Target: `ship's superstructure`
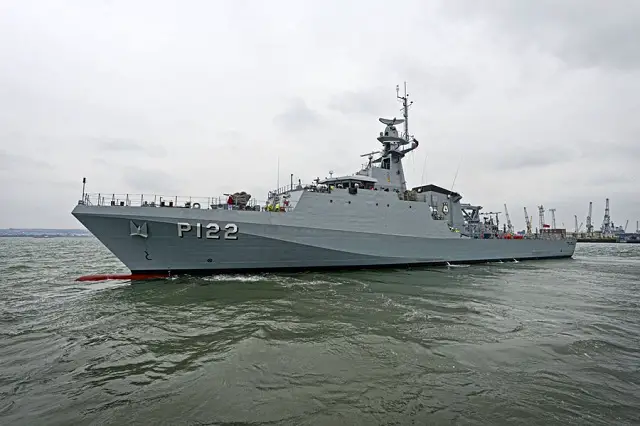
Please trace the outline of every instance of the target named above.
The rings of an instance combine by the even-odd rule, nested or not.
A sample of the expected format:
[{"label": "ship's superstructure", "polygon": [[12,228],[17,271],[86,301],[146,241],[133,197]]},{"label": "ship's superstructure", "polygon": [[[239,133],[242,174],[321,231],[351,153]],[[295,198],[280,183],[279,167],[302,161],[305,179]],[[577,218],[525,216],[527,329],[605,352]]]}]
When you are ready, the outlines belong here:
[{"label": "ship's superstructure", "polygon": [[[529,223],[527,235],[513,234],[510,219],[500,230],[498,213],[481,213],[482,206],[463,203],[461,194],[432,184],[408,188],[402,162],[406,154],[419,147],[419,143],[408,131],[409,96],[405,93],[397,98],[403,102],[403,118],[379,118],[385,129],[377,137],[381,148],[365,155],[369,162],[354,174],[317,179],[306,186],[300,182],[270,192],[264,205],[257,203],[245,192],[209,198],[84,194],[72,214],[133,272],[210,273],[222,271],[234,271],[395,266],[571,257],[575,248],[575,239],[567,236],[564,230],[546,229],[532,235]],[[399,124],[404,124],[404,133],[397,132]]]}]

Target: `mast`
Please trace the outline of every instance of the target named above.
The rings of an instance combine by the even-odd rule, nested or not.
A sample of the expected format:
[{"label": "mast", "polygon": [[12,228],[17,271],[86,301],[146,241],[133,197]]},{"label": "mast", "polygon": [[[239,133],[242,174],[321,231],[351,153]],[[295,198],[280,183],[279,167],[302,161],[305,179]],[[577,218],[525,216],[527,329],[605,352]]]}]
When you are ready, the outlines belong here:
[{"label": "mast", "polygon": [[404,122],[405,133],[404,138],[409,143],[410,137],[408,130],[408,111],[410,106],[412,105],[413,101],[409,102],[408,101],[407,84],[408,83],[404,82],[404,96],[399,96],[399,85],[396,86],[397,95],[397,99],[401,100],[403,105],[402,112],[403,112]]}]

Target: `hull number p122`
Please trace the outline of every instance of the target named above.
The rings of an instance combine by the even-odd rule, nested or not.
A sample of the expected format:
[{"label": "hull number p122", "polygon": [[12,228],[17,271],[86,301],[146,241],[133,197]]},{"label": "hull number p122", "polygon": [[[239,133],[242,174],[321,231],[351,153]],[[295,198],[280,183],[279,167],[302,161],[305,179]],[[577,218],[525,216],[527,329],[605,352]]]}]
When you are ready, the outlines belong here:
[{"label": "hull number p122", "polygon": [[[205,227],[200,223],[196,223],[195,228],[196,238],[203,238],[203,229],[204,231],[204,235],[206,239],[220,239],[220,226],[216,223],[208,223]],[[233,223],[229,223],[224,226],[224,239],[231,240],[237,240],[238,226]],[[185,234],[191,232],[193,229],[192,224],[177,222],[177,229],[178,237],[183,238]]]}]

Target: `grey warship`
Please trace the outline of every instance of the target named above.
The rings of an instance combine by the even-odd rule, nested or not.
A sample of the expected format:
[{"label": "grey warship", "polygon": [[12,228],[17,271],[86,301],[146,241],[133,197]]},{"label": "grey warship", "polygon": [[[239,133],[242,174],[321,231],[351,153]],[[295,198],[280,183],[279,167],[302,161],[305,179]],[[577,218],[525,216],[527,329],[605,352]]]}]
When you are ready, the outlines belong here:
[{"label": "grey warship", "polygon": [[[542,229],[537,233],[513,234],[512,227],[500,229],[497,217],[482,220],[481,206],[463,203],[461,194],[432,184],[407,188],[402,159],[420,145],[409,132],[409,103],[405,85],[404,96],[396,89],[397,99],[402,102],[403,118],[379,119],[385,129],[378,136],[378,150],[362,155],[369,160],[354,174],[316,179],[309,184],[296,183],[270,191],[263,205],[244,192],[217,197],[184,197],[149,195],[86,193],[83,178],[83,195],[71,213],[134,274],[202,274],[361,268],[401,267],[559,258],[571,258],[574,253],[576,241],[563,230]],[[404,123],[404,132],[399,133],[396,126]]]}]

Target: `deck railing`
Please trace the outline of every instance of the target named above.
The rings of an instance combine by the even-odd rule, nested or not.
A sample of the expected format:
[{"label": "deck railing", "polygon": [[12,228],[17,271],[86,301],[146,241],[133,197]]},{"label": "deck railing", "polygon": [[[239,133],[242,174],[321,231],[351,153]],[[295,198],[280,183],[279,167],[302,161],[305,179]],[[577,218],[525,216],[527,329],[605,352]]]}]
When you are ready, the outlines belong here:
[{"label": "deck railing", "polygon": [[307,184],[300,182],[297,183],[286,185],[273,190],[269,191],[269,197],[281,195],[292,191],[301,190],[308,190],[313,191],[318,189],[318,185],[314,184]]},{"label": "deck railing", "polygon": [[[180,196],[172,196],[149,194],[128,194],[106,193],[87,193],[82,200],[79,200],[79,204],[90,206],[111,206],[134,207],[162,207],[185,208],[208,209],[229,209],[228,201],[229,195],[206,197]],[[261,202],[255,199],[243,200],[242,197],[233,197],[232,210],[241,210],[258,211],[265,210],[266,202]],[[288,205],[284,210],[291,210],[294,205]]]}]

